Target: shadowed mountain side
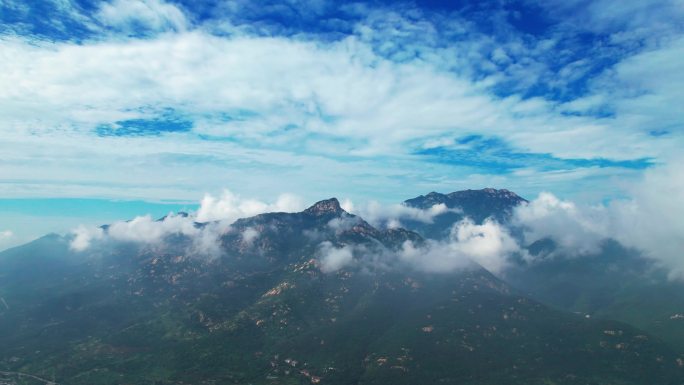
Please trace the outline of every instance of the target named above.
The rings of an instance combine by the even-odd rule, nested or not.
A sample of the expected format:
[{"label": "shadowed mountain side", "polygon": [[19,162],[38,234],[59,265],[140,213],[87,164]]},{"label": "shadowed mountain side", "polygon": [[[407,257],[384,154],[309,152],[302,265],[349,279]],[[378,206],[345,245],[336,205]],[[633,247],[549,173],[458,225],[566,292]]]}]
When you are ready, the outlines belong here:
[{"label": "shadowed mountain side", "polygon": [[426,210],[436,205],[442,204],[451,210],[435,216],[431,224],[413,220],[403,220],[402,225],[408,229],[414,230],[426,238],[441,239],[447,236],[453,224],[469,216],[475,223],[481,223],[489,217],[503,223],[509,219],[515,207],[528,201],[508,190],[502,189],[485,188],[481,190],[470,190],[458,191],[446,194],[442,194],[434,192],[404,201],[404,205]]},{"label": "shadowed mountain side", "polygon": [[562,253],[550,254],[557,249],[552,241],[544,240],[529,246],[531,252],[540,255],[533,264],[521,264],[507,271],[504,279],[527,295],[560,309],[587,314],[598,317],[623,321],[648,331],[660,337],[678,350],[684,352],[684,286],[682,282],[668,279],[667,272],[660,268],[652,261],[643,257],[638,251],[625,248],[615,241],[607,240],[602,244],[600,252],[591,255],[577,256],[569,256]]}]

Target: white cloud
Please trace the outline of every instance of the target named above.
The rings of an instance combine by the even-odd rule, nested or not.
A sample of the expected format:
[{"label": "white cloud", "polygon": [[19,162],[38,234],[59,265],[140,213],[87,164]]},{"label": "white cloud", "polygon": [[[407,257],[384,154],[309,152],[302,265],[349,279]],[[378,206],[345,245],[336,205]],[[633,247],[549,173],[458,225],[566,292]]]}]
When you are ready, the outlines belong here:
[{"label": "white cloud", "polygon": [[223,194],[218,198],[208,194],[202,199],[200,208],[197,213],[197,222],[205,222],[221,220],[231,223],[239,218],[249,217],[267,212],[295,212],[300,211],[304,208],[301,199],[291,194],[284,194],[279,196],[276,202],[270,204],[254,199],[244,199],[228,190],[224,190]]},{"label": "white cloud", "polygon": [[620,6],[616,6],[615,2],[611,0],[598,0],[588,3],[581,0],[553,0],[538,4],[546,8],[555,16],[565,18],[575,28],[614,35],[623,33],[627,31],[640,35],[650,34],[653,39],[664,33],[663,29],[678,28],[677,21],[684,17],[684,7],[680,0],[663,0],[657,1],[625,0],[620,2]]},{"label": "white cloud", "polygon": [[232,229],[229,222],[223,221],[218,221],[205,224],[198,233],[193,238],[193,249],[190,251],[201,256],[206,256],[213,258],[222,255],[221,242],[220,240],[222,236],[232,231]]},{"label": "white cloud", "polygon": [[[493,175],[457,164],[427,163],[413,151],[453,143],[454,137],[476,133],[501,138],[521,152],[530,151],[559,157],[629,159],[650,157],[663,162],[683,149],[681,95],[684,40],[675,21],[682,13],[681,1],[650,4],[631,0],[617,10],[610,1],[598,1],[580,10],[589,30],[609,33],[607,51],[615,62],[590,82],[587,96],[564,103],[541,97],[523,98],[524,91],[538,82],[563,90],[567,82],[590,75],[591,58],[566,63],[557,71],[548,67],[548,57],[559,55],[568,24],[540,41],[513,34],[504,41],[476,32],[471,23],[458,17],[429,20],[418,11],[409,16],[384,9],[361,9],[368,16],[353,27],[354,34],[344,39],[321,41],[312,36],[264,37],[233,27],[229,19],[194,26],[181,7],[159,0],[115,0],[103,3],[95,18],[115,32],[76,42],[6,35],[0,38],[0,150],[2,157],[0,196],[73,196],[162,199],[192,199],[203,191],[217,191],[228,181],[240,181],[240,194],[260,197],[276,188],[316,197],[343,194],[367,200],[369,193],[394,201],[442,187],[451,189],[493,184],[528,189],[523,193],[550,190],[568,196],[593,193],[594,200],[615,194],[610,179],[636,176],[641,170],[590,167],[561,170],[517,169],[511,174]],[[612,233],[592,223],[596,210],[538,201],[548,212],[530,212],[530,238],[547,231],[571,248],[583,239],[590,241],[576,249],[586,253],[600,236]],[[145,137],[97,137],[93,132],[97,126],[130,119],[156,119],[167,109],[194,122],[192,132]],[[266,203],[261,200],[241,199],[230,193],[221,197],[208,197],[196,220],[231,220],[265,211],[290,211],[297,202]],[[409,211],[401,207],[354,207],[350,201],[343,206],[389,227],[399,226],[403,218],[429,222],[437,213]],[[662,209],[643,192],[635,191],[635,201],[623,204],[622,211],[640,217]],[[94,30],[72,1],[56,1],[62,13]],[[501,98],[491,90],[513,80],[520,93]],[[127,38],[140,27],[145,32],[164,32],[142,39]],[[614,117],[576,116],[605,110],[614,113]],[[243,13],[245,3],[232,2],[224,6]],[[226,34],[212,34],[217,24],[230,25]],[[669,235],[678,223],[664,214],[671,225],[661,230]],[[668,256],[669,264],[675,263],[675,250],[656,253]],[[623,224],[634,240],[646,237]],[[567,3],[577,9],[578,2],[550,2],[552,9]],[[564,221],[572,224],[565,235],[559,225]],[[9,4],[19,10],[28,8],[15,1]],[[638,243],[653,248],[645,238]]]},{"label": "white cloud", "polygon": [[456,250],[453,249],[448,242],[439,242],[429,241],[424,245],[418,247],[408,240],[403,245],[401,250],[398,256],[401,261],[418,270],[430,272],[445,273],[473,267],[472,261]]},{"label": "white cloud", "polygon": [[339,217],[331,219],[327,224],[328,227],[337,233],[346,231],[350,229],[361,222],[363,218],[356,216],[348,216],[344,215]]},{"label": "white cloud", "polygon": [[252,245],[255,239],[260,235],[258,230],[255,229],[251,227],[247,227],[241,234],[243,243],[247,245]]},{"label": "white cloud", "polygon": [[136,217],[133,220],[116,222],[110,225],[107,231],[107,235],[114,240],[131,242],[154,243],[161,241],[165,236],[176,234],[191,237],[196,235],[201,231],[194,225],[193,218],[179,215],[169,214],[161,221],[153,220],[150,215]]},{"label": "white cloud", "polygon": [[615,124],[620,126],[626,133],[651,131],[665,135],[659,138],[650,138],[651,142],[658,142],[657,150],[653,152],[653,156],[660,156],[663,160],[678,153],[677,149],[681,148],[682,144],[678,129],[684,117],[683,110],[671,107],[681,102],[681,90],[684,86],[684,82],[679,71],[684,65],[684,38],[678,36],[622,60],[612,68],[593,80],[591,92],[586,96],[567,103],[561,106],[565,110],[575,112],[585,112],[602,109],[615,112]]},{"label": "white cloud", "polygon": [[512,255],[521,251],[518,244],[505,227],[492,220],[487,220],[479,226],[467,218],[453,225],[449,240],[439,242],[435,241],[429,241],[422,247],[417,247],[407,240],[400,254],[400,259],[421,270],[432,272],[445,272],[472,267],[474,262],[495,274],[502,273],[508,265]]},{"label": "white cloud", "polygon": [[401,204],[384,205],[376,201],[370,201],[367,205],[357,206],[349,201],[348,206],[357,214],[375,226],[388,227],[401,227],[401,220],[411,220],[426,223],[432,223],[435,217],[448,212],[461,213],[460,209],[451,209],[442,203],[434,205],[427,209],[422,209],[408,206]]},{"label": "white cloud", "polygon": [[70,248],[75,251],[79,252],[88,249],[93,241],[99,240],[104,237],[104,232],[101,228],[97,227],[92,227],[80,226],[73,230],[74,237],[70,243]]},{"label": "white cloud", "polygon": [[549,193],[543,193],[527,205],[520,206],[515,210],[513,223],[522,226],[525,230],[525,240],[527,244],[547,237],[553,239],[560,247],[560,251],[566,256],[590,254],[598,251],[602,240],[612,238],[629,247],[636,248],[668,270],[672,278],[684,279],[684,210],[684,176],[680,166],[681,162],[673,159],[670,163],[647,171],[641,180],[628,184],[626,188],[627,198],[616,199],[604,206],[587,206],[561,200]]},{"label": "white cloud", "polygon": [[[478,225],[467,219],[454,224],[449,239],[442,241],[429,240],[417,245],[410,241],[405,241],[399,250],[392,250],[376,245],[370,248],[363,245],[344,245],[337,247],[328,241],[320,242],[318,252],[322,272],[332,272],[350,266],[358,266],[368,270],[400,268],[405,267],[427,272],[444,273],[481,266],[495,274],[501,274],[508,265],[512,254],[521,252],[517,242],[506,229],[494,221],[488,220]],[[336,222],[333,227],[338,228],[341,222]]]},{"label": "white cloud", "polygon": [[199,243],[206,242],[210,232],[215,229],[210,227],[198,228],[195,224],[193,216],[169,214],[161,220],[154,220],[150,215],[139,216],[129,221],[118,221],[110,224],[106,230],[93,226],[89,227],[81,225],[72,231],[74,236],[70,244],[71,249],[77,251],[84,251],[90,247],[93,241],[100,240],[110,240],[124,242],[133,242],[147,244],[157,243],[163,241],[165,237],[172,235],[181,235],[197,239]]},{"label": "white cloud", "polygon": [[328,273],[333,272],[350,265],[353,261],[354,254],[352,246],[346,245],[339,247],[334,246],[330,241],[320,243],[318,251],[321,271]]},{"label": "white cloud", "polygon": [[340,203],[341,208],[347,212],[350,213],[354,212],[354,208],[355,208],[353,201],[347,198],[344,198]]},{"label": "white cloud", "polygon": [[172,4],[159,0],[114,0],[110,2],[103,2],[95,17],[105,25],[119,29],[129,33],[140,33],[142,28],[154,31],[183,31],[187,29],[190,24],[181,9]]},{"label": "white cloud", "polygon": [[509,259],[512,254],[520,251],[519,245],[506,229],[491,219],[486,220],[480,225],[474,223],[469,219],[465,219],[456,224],[452,229],[451,237],[452,241],[450,245],[453,249],[461,253],[493,273],[500,273],[507,267]]},{"label": "white cloud", "polygon": [[680,166],[682,161],[673,160],[670,164],[665,166],[648,171],[642,181],[629,187],[630,199],[612,202],[609,208],[611,213],[612,227],[612,236],[623,244],[640,249],[649,257],[669,269],[671,278],[684,279],[684,174]]},{"label": "white cloud", "polygon": [[[0,40],[0,122],[5,160],[14,164],[0,175],[14,181],[15,190],[6,194],[53,190],[38,182],[51,182],[59,175],[59,188],[98,194],[106,190],[158,199],[149,183],[161,190],[165,197],[187,197],[190,186],[210,186],[227,174],[249,181],[243,187],[258,190],[284,168],[288,168],[287,189],[300,192],[312,182],[344,188],[339,181],[349,177],[370,184],[384,177],[384,194],[407,184],[393,178],[409,169],[421,169],[409,176],[413,181],[446,183],[445,170],[453,181],[465,178],[473,170],[426,164],[418,157],[406,157],[427,142],[451,141],[455,137],[476,132],[504,138],[519,149],[568,157],[631,159],[672,153],[681,141],[677,135],[666,143],[649,135],[626,106],[615,119],[563,115],[555,102],[538,98],[528,101],[514,95],[503,99],[492,95],[487,84],[472,81],[469,76],[443,64],[467,67],[472,63],[457,53],[428,46],[421,47],[423,60],[390,61],[374,52],[372,42],[356,37],[325,43],[279,37],[267,38],[236,34],[229,37],[216,37],[199,29],[188,32],[161,35],[145,40],[98,40],[75,44],[66,42],[56,43],[7,37]],[[151,138],[93,138],[94,127],[128,119],[154,119],[168,107],[194,121],[193,135],[177,134]],[[676,59],[678,44],[649,52],[649,60],[640,68],[651,67],[653,73],[672,67],[659,54]],[[655,129],[681,116],[672,108],[665,114],[638,113],[640,121]],[[606,81],[623,84],[621,79],[633,78],[626,61],[624,67],[616,66],[619,79],[608,77]],[[168,159],[198,159],[193,167],[169,163]],[[333,158],[350,153],[360,158],[345,163]],[[463,52],[475,51],[480,42],[464,40],[458,44],[473,45]],[[654,96],[666,91],[664,86],[650,87]],[[194,134],[231,141],[200,140]],[[114,184],[114,188],[93,190],[104,183]],[[373,161],[378,156],[391,158],[393,162]],[[105,181],[98,169],[110,170]],[[226,171],[225,163],[241,166]],[[378,38],[392,38],[375,30]],[[601,102],[595,97],[587,109]],[[571,146],[580,139],[586,146]],[[203,173],[195,172],[200,161]],[[601,170],[587,169],[592,176]],[[358,191],[336,191],[355,195]]]},{"label": "white cloud", "polygon": [[[139,216],[129,221],[117,221],[109,225],[105,231],[98,227],[92,227],[80,226],[72,231],[74,237],[71,242],[71,248],[76,251],[83,251],[89,248],[93,240],[108,240],[120,242],[132,242],[144,244],[156,244],[164,241],[168,236],[179,235],[192,239],[192,252],[201,255],[214,257],[221,254],[220,237],[232,230],[230,225],[237,219],[254,216],[265,212],[300,211],[302,206],[300,198],[289,194],[282,194],[274,203],[270,204],[253,199],[244,199],[225,189],[221,198],[216,198],[207,193],[200,203],[200,207],[196,213],[192,212],[188,215],[170,214],[159,220],[155,220],[149,215]],[[248,228],[241,235],[243,242],[250,244],[260,235],[256,229]]]},{"label": "white cloud", "polygon": [[220,221],[208,223],[200,226],[196,223],[194,215],[181,215],[169,214],[161,220],[155,220],[149,215],[139,216],[129,221],[118,221],[110,224],[106,230],[99,227],[80,226],[72,231],[73,237],[70,244],[70,248],[75,251],[81,252],[90,248],[93,242],[97,240],[119,242],[130,242],[145,245],[151,245],[163,243],[167,237],[175,235],[183,236],[192,240],[192,245],[187,252],[206,257],[216,257],[222,253],[220,246],[220,237],[231,230],[229,223]]},{"label": "white cloud", "polygon": [[608,227],[606,211],[599,207],[578,207],[575,203],[561,200],[549,192],[542,192],[537,198],[526,204],[522,204],[515,208],[512,223],[521,226],[524,231],[524,240],[528,245],[545,238],[551,238],[558,246],[557,252],[561,252],[566,255],[585,255],[600,251],[600,242],[608,236]]}]

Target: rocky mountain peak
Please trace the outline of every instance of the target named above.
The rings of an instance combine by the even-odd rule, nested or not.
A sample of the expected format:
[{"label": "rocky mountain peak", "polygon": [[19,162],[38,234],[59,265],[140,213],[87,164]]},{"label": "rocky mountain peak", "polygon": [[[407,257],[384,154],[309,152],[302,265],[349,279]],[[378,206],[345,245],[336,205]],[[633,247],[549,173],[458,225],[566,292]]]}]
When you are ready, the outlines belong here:
[{"label": "rocky mountain peak", "polygon": [[506,189],[485,188],[480,190],[466,190],[453,192],[445,195],[451,199],[486,199],[491,198],[515,201],[515,203],[520,203],[526,201],[515,193]]},{"label": "rocky mountain peak", "polygon": [[345,212],[341,207],[339,202],[337,198],[332,198],[320,201],[305,210],[304,212],[311,215],[318,216],[329,214],[341,214]]}]

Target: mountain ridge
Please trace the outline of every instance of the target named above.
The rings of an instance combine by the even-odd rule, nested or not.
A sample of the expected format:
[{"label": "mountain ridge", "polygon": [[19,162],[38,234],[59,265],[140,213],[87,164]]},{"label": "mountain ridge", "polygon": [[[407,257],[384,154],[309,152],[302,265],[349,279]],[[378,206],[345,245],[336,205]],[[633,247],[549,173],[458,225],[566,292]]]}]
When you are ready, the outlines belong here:
[{"label": "mountain ridge", "polygon": [[[590,318],[553,309],[525,296],[486,270],[476,267],[445,273],[433,273],[380,263],[374,256],[399,254],[407,240],[417,245],[428,240],[408,229],[377,229],[362,218],[342,210],[336,198],[320,201],[299,213],[267,213],[237,220],[218,240],[223,254],[211,259],[188,254],[191,238],[173,235],[156,244],[96,243],[82,253],[69,250],[67,237],[48,237],[0,255],[0,297],[10,305],[0,310],[0,371],[29,373],[71,384],[210,384],[217,383],[290,384],[411,384],[415,383],[543,385],[550,382],[563,385],[652,384],[655,377],[664,385],[679,385],[681,358],[659,339],[623,323]],[[322,268],[326,254],[350,262],[327,272]],[[364,259],[374,264],[353,263]]]}]

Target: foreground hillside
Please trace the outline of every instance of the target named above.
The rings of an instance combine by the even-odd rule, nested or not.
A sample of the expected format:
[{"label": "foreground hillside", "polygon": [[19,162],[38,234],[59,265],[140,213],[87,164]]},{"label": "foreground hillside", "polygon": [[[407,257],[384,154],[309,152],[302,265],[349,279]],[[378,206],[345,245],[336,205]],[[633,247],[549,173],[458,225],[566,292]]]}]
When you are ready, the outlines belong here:
[{"label": "foreground hillside", "polygon": [[[554,310],[523,296],[477,265],[447,273],[425,273],[399,266],[359,263],[328,271],[320,261],[321,243],[339,249],[353,245],[355,260],[396,253],[406,241],[419,245],[425,240],[417,233],[401,229],[380,230],[341,209],[335,199],[320,202],[301,213],[270,213],[240,220],[220,239],[223,257],[210,259],[188,254],[188,238],[175,235],[158,244],[144,246],[132,243],[101,244],[81,254],[70,251],[68,238],[52,235],[0,254],[0,381],[12,384],[40,383],[42,378],[65,384],[432,384],[683,384],[682,358],[669,346],[650,334],[621,323]],[[253,240],[243,237],[248,228],[259,233]]]}]

